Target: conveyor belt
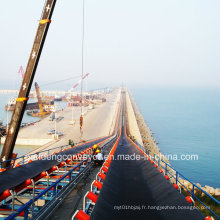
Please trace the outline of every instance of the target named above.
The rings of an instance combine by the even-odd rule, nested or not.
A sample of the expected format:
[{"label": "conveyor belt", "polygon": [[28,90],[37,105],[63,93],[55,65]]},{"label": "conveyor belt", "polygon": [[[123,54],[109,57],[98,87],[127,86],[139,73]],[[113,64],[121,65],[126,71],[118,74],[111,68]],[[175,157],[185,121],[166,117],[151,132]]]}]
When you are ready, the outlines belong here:
[{"label": "conveyor belt", "polygon": [[[17,186],[22,183],[28,179],[30,179],[36,176],[42,172],[47,170],[54,166],[59,165],[57,164],[61,163],[54,159],[55,160],[37,160],[32,162],[4,172],[0,173],[0,194],[4,191],[8,189],[12,189],[13,187]],[[75,148],[58,153],[57,155],[73,155],[78,153],[90,147],[95,144],[100,142],[108,138],[109,137],[104,137],[82,145],[78,146],[75,147]]]},{"label": "conveyor belt", "polygon": [[[176,190],[169,181],[167,181],[164,177],[149,161],[145,159],[143,154],[138,150],[136,146],[129,141],[124,131],[123,131],[117,148],[114,155],[114,159],[111,163],[109,168],[100,194],[91,216],[91,219],[99,220],[118,219],[138,219],[161,220],[159,219],[175,220],[188,219],[193,220],[202,219],[201,215],[199,214],[197,210],[188,210],[193,208],[185,199],[185,197]],[[116,160],[118,155],[132,155],[134,154],[138,155],[142,158],[139,160]],[[180,209],[180,207],[185,207],[185,209]],[[165,208],[161,210],[156,210],[160,208]]]}]

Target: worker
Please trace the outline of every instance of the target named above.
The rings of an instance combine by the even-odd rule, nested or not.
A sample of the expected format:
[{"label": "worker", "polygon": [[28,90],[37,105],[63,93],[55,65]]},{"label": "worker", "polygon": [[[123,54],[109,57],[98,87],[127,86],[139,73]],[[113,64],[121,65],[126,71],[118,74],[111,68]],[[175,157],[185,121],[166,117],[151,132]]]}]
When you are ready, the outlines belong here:
[{"label": "worker", "polygon": [[71,145],[71,147],[75,147],[73,146],[75,145],[73,140],[69,139],[69,145]]},{"label": "worker", "polygon": [[95,152],[99,149],[97,145],[95,144],[93,147],[93,155],[95,155]]},{"label": "worker", "polygon": [[104,159],[103,155],[99,149],[94,153],[96,154],[95,157],[95,164],[101,166],[104,161]]}]

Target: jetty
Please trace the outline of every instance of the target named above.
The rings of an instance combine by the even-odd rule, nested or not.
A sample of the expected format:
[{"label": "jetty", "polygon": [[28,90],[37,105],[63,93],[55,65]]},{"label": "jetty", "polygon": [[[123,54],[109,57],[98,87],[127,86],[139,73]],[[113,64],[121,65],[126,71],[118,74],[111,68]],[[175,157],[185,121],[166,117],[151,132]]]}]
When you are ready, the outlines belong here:
[{"label": "jetty", "polygon": [[[15,160],[14,166],[9,169],[1,170],[0,177],[0,197],[1,207],[0,214],[7,219],[23,218],[44,219],[86,219],[105,219],[137,218],[142,219],[147,216],[153,219],[173,219],[177,218],[184,219],[202,219],[202,213],[192,207],[198,202],[196,199],[198,190],[203,190],[194,183],[194,190],[183,194],[182,176],[169,164],[157,157],[157,155],[152,156],[148,148],[144,147],[143,142],[135,114],[134,100],[126,88],[117,88],[108,95],[106,103],[92,110],[84,109],[88,120],[84,128],[84,141],[79,144],[79,120],[75,126],[69,124],[68,108],[59,113],[66,116],[66,120],[60,121],[61,125],[66,136],[58,140],[46,140],[45,132],[51,127],[43,128],[51,122],[46,118],[32,126],[22,129],[18,137],[29,138],[32,144],[39,139],[49,141],[35,152]],[[98,144],[106,156],[105,161],[101,167],[96,167],[91,159],[93,144]],[[159,211],[151,207],[164,205],[172,207],[185,206],[189,209]],[[70,137],[77,142],[76,146],[67,145],[67,141]],[[217,202],[211,195],[204,191],[205,194]],[[124,210],[125,205],[132,208]],[[78,191],[83,194],[79,198]],[[28,136],[24,137],[25,132]]]},{"label": "jetty", "polygon": [[[99,102],[91,101],[87,94],[83,90],[82,82],[80,94],[72,98],[72,103],[65,108],[56,111],[55,106],[44,110],[38,85],[35,85],[40,112],[30,114],[41,118],[37,121],[28,126],[21,128],[21,124],[28,100],[31,96],[32,85],[50,25],[54,9],[56,4],[56,0],[46,0],[41,16],[38,27],[21,86],[17,96],[12,117],[5,138],[1,156],[0,167],[0,219],[31,219],[94,220],[144,219],[157,220],[202,220],[220,219],[219,208],[220,204],[218,196],[210,194],[199,185],[194,183],[171,165],[168,161],[161,158],[159,149],[150,130],[144,121],[132,95],[126,87],[117,87],[103,97]],[[36,150],[17,158],[15,144],[39,146]],[[80,82],[73,86],[72,90],[90,74],[84,74],[82,61],[82,71]],[[56,91],[55,95],[59,94],[66,95],[65,91]],[[12,90],[4,90],[2,92],[6,93]],[[61,97],[57,97],[57,102]]]}]

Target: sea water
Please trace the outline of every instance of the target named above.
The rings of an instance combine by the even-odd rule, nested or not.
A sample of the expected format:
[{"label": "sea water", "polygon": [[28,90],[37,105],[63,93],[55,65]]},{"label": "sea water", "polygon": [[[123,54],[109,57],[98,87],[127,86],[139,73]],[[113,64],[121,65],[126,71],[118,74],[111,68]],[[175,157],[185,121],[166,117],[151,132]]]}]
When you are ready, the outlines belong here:
[{"label": "sea water", "polygon": [[[176,154],[179,160],[175,157],[170,162],[173,166],[185,176],[194,182],[203,185],[209,185],[215,187],[220,188],[220,88],[181,88],[151,87],[139,88],[131,88],[131,91],[139,108],[143,115],[155,138],[162,153],[163,153],[172,159],[172,155]],[[198,159],[182,160],[180,159],[181,155],[198,155]]]},{"label": "sea water", "polygon": [[[18,94],[14,93],[8,93],[6,94],[0,93],[0,118],[3,122],[4,126],[5,125],[7,124],[7,120],[10,124],[10,121],[13,111],[7,111],[5,110],[5,106],[11,98],[16,98]],[[16,145],[14,151],[16,153],[18,153],[18,156],[24,155],[25,154],[36,149],[37,148],[39,148],[39,146],[30,146],[20,145]],[[26,110],[25,112],[22,121],[22,122],[27,123],[38,121],[40,119],[37,117],[33,117],[26,114]],[[58,110],[67,106],[67,103],[65,102],[55,102],[55,106],[56,104]],[[28,103],[29,102],[37,102],[37,99],[29,99]],[[2,149],[2,146],[0,143],[0,153]],[[8,116],[8,120],[7,119]]]}]

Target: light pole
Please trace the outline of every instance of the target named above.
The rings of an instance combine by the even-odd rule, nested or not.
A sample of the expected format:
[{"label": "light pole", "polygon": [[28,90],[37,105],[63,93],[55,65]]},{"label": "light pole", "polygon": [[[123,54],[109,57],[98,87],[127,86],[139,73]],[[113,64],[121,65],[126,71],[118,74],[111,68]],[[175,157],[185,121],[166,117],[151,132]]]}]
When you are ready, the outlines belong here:
[{"label": "light pole", "polygon": [[72,99],[72,101],[72,125],[73,123],[73,105],[74,103]]},{"label": "light pole", "polygon": [[56,135],[56,117],[55,112],[54,110],[55,122],[55,137]]},{"label": "light pole", "polygon": [[56,107],[58,106],[54,105],[54,111],[53,109],[54,113],[55,127],[55,131],[54,136],[56,140]]},{"label": "light pole", "polygon": [[8,133],[8,104],[7,106],[7,115],[6,119],[7,117],[7,122],[5,123],[7,123],[6,127],[7,131],[6,133]]}]

